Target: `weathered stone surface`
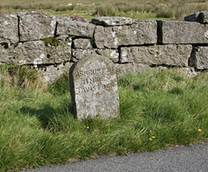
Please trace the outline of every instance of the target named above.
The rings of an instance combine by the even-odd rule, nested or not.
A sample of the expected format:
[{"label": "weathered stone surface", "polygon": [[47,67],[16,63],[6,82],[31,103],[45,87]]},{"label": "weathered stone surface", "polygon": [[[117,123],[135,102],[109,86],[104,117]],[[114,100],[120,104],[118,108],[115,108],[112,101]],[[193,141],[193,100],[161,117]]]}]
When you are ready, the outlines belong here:
[{"label": "weathered stone surface", "polygon": [[122,63],[126,63],[131,62],[144,64],[151,65],[162,65],[181,66],[188,66],[188,59],[190,58],[192,50],[192,46],[190,45],[158,45],[154,46],[150,46],[134,47],[125,47],[121,48],[121,52],[120,61]]},{"label": "weathered stone surface", "polygon": [[202,12],[197,12],[191,15],[185,17],[184,20],[187,21],[193,21],[198,22],[203,24],[207,24],[208,22],[208,11],[200,11]]},{"label": "weathered stone surface", "polygon": [[117,64],[119,63],[115,64],[114,65],[116,69],[117,77],[119,78],[127,74],[132,73],[141,73],[143,72],[151,69],[151,67],[147,65],[141,64],[130,63],[122,64]]},{"label": "weathered stone surface", "polygon": [[114,26],[129,25],[134,23],[132,22],[136,22],[132,19],[127,17],[113,17],[104,16],[100,17],[97,17],[92,19],[91,22],[94,24],[104,26]]},{"label": "weathered stone surface", "polygon": [[74,45],[74,48],[77,49],[92,49],[93,48],[91,42],[91,40],[89,39],[84,39],[80,38],[82,39],[76,39],[73,41]]},{"label": "weathered stone surface", "polygon": [[100,55],[104,56],[110,59],[112,62],[117,63],[119,60],[119,54],[118,50],[110,49],[97,49],[97,53]]},{"label": "weathered stone surface", "polygon": [[180,73],[183,73],[187,76],[191,78],[196,76],[200,73],[198,72],[192,67],[187,67],[185,68],[179,68],[176,70]]},{"label": "weathered stone surface", "polygon": [[160,35],[163,37],[161,39],[160,37],[161,43],[166,44],[199,44],[208,43],[208,25],[203,25],[199,23],[193,22],[174,21],[162,21],[160,25],[161,27],[159,30],[161,31]]},{"label": "weathered stone surface", "polygon": [[149,44],[153,44],[157,43],[157,25],[156,21],[145,21],[141,22],[138,22],[134,24],[127,26],[123,26],[107,27],[97,26],[95,30],[95,42],[98,48],[117,48],[122,45],[138,45]]},{"label": "weathered stone surface", "polygon": [[49,37],[53,37],[55,33],[56,21],[54,18],[50,17],[38,12],[28,12],[24,13],[19,13],[18,15],[19,17],[20,41],[28,41],[37,40]]},{"label": "weathered stone surface", "polygon": [[54,45],[46,44],[46,42],[42,41],[33,41],[29,42],[19,43],[18,46],[13,49],[5,49],[4,47],[0,46],[0,53],[1,51],[0,58],[0,62],[2,63],[13,64],[17,64],[21,65],[26,64],[36,65],[45,64],[53,64],[66,62],[70,60],[71,56],[71,48],[68,44],[68,42],[59,42],[58,45]]},{"label": "weathered stone surface", "polygon": [[14,58],[14,52],[12,51],[14,47],[8,47],[8,45],[6,42],[5,44],[1,43],[0,46],[0,64],[5,63],[9,64],[13,64]]},{"label": "weathered stone surface", "polygon": [[71,61],[76,62],[83,58],[89,58],[95,55],[98,55],[95,49],[89,49],[85,50],[79,49],[73,49],[72,52],[72,56]]},{"label": "weathered stone surface", "polygon": [[[166,70],[170,70],[170,69],[170,68],[162,66],[151,67],[147,65],[142,64],[128,63],[126,64],[115,64],[116,71],[117,73],[117,77],[120,78],[128,74],[134,73],[138,73],[149,72],[156,72]],[[171,68],[172,71],[173,70],[178,73],[183,74],[191,78],[199,74],[199,72],[196,72],[194,68],[192,67],[174,67],[176,68]]]},{"label": "weathered stone surface", "polygon": [[117,81],[116,75],[114,69],[110,60],[106,58],[101,56],[96,55],[89,58],[82,58],[76,65],[73,71],[73,86],[71,91],[74,103],[75,103],[76,111],[77,118],[80,119],[93,118],[97,116],[104,119],[111,117],[117,117],[119,114],[119,101]]},{"label": "weathered stone surface", "polygon": [[57,35],[63,35],[76,36],[92,38],[93,36],[94,31],[95,27],[94,25],[87,22],[77,21],[72,20],[70,17],[57,17],[56,19],[58,24],[57,27]]},{"label": "weathered stone surface", "polygon": [[68,62],[66,63],[62,63],[62,64],[46,66],[41,68],[37,68],[38,72],[40,73],[43,78],[43,81],[47,84],[51,84],[57,81],[61,76],[65,74],[68,75],[69,75],[69,70],[73,64],[73,63]]},{"label": "weathered stone surface", "polygon": [[198,69],[204,70],[202,69],[208,69],[208,47],[204,47],[200,46],[198,47],[194,47],[193,50],[192,57],[190,61],[190,65]]},{"label": "weathered stone surface", "polygon": [[8,44],[13,43],[17,43],[19,41],[18,32],[18,20],[17,15],[0,14],[0,43]]},{"label": "weathered stone surface", "polygon": [[81,59],[87,57],[89,58],[95,55],[99,55],[104,56],[108,58],[114,62],[118,62],[119,60],[119,54],[117,50],[109,49],[93,49],[83,50],[77,49],[73,49],[72,56],[72,61],[76,62]]}]

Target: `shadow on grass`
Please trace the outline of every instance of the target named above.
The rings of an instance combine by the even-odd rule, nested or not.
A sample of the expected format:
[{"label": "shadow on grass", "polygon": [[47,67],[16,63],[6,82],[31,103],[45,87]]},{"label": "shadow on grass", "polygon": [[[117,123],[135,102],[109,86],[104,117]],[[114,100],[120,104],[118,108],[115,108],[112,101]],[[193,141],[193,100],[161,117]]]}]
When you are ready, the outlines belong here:
[{"label": "shadow on grass", "polygon": [[49,122],[53,120],[53,119],[59,115],[62,115],[67,114],[72,117],[75,117],[73,107],[71,103],[66,105],[66,104],[61,107],[57,108],[57,109],[53,107],[52,106],[47,104],[43,105],[43,107],[39,109],[32,108],[28,106],[25,106],[20,109],[21,113],[25,114],[26,115],[33,116],[37,117],[41,124],[44,129],[48,129]]}]

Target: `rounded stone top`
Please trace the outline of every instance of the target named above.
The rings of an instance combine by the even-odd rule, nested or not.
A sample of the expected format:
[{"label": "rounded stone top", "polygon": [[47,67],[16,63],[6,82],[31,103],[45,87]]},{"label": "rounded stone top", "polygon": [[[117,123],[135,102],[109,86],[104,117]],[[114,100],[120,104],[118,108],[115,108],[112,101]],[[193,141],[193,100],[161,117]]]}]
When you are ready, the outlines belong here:
[{"label": "rounded stone top", "polygon": [[93,56],[89,57],[85,57],[81,59],[80,60],[76,65],[75,69],[74,67],[74,72],[72,73],[76,73],[77,71],[81,71],[90,70],[92,68],[100,68],[104,67],[110,69],[110,71],[115,72],[114,70],[112,61],[108,58],[104,56],[93,54]]}]

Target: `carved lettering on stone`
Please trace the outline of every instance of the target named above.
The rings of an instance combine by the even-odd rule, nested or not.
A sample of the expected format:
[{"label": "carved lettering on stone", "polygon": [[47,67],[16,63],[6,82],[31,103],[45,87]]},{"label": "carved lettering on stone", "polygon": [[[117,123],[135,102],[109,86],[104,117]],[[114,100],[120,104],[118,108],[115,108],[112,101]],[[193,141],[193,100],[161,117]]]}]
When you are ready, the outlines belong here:
[{"label": "carved lettering on stone", "polygon": [[112,63],[108,58],[101,56],[97,55],[93,55],[93,57],[86,57],[80,60],[75,66],[72,72],[73,82],[72,81],[73,86],[71,91],[76,111],[76,115],[78,119],[82,119],[98,117],[105,119],[111,117],[117,117],[119,114],[119,99],[118,92],[117,79],[115,71]]}]

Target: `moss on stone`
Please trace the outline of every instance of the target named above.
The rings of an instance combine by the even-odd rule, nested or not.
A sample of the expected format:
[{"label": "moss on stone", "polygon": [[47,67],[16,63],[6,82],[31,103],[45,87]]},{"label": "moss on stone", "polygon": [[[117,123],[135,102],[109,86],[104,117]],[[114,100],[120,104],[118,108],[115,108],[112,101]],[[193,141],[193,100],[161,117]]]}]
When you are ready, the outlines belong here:
[{"label": "moss on stone", "polygon": [[56,47],[59,46],[60,43],[59,40],[55,39],[57,38],[51,37],[47,37],[49,38],[43,38],[42,40],[45,44],[45,46],[52,46]]}]

